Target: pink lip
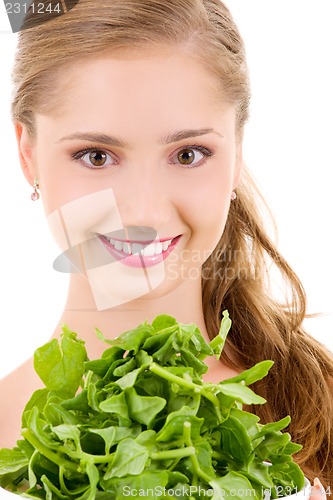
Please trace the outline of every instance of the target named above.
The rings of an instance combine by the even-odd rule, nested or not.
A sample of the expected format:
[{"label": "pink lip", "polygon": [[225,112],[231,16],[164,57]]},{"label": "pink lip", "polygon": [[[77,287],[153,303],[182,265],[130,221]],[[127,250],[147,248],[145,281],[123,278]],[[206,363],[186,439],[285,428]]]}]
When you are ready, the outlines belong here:
[{"label": "pink lip", "polygon": [[[116,250],[114,246],[102,235],[98,235],[99,239],[104,245],[110,254],[117,260],[119,260],[126,265],[130,267],[140,268],[145,267],[151,267],[166,259],[176,246],[182,235],[180,235],[173,239],[167,250],[161,252],[161,254],[152,256],[145,256],[137,254],[127,254],[122,251]],[[157,242],[168,241],[165,239],[161,240],[157,240],[153,243]],[[124,240],[130,243],[136,243],[136,241]],[[145,244],[141,241],[140,243]]]}]

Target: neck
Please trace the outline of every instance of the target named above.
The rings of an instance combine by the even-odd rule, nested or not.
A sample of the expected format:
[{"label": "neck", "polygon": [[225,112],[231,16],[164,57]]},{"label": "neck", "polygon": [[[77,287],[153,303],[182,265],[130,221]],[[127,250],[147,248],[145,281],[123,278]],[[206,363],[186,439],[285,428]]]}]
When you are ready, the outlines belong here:
[{"label": "neck", "polygon": [[108,347],[96,337],[95,328],[99,329],[105,337],[111,339],[116,337],[125,331],[132,329],[146,320],[150,323],[158,314],[167,314],[176,318],[179,323],[196,323],[204,337],[209,340],[205,324],[202,305],[201,280],[186,279],[170,292],[161,296],[150,297],[150,294],[112,308],[98,311],[88,282],[81,275],[71,274],[69,290],[66,305],[53,336],[58,338],[61,331],[61,324],[66,323],[71,330],[77,332],[79,338],[85,341],[89,359],[95,359]]}]

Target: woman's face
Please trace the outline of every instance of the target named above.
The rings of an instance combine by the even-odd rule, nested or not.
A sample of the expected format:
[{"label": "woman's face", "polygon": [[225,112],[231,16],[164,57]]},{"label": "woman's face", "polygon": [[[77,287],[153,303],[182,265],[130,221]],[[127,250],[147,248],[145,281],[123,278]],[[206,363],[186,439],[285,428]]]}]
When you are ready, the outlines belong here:
[{"label": "woman's face", "polygon": [[63,251],[80,247],[81,270],[93,285],[103,291],[99,299],[100,309],[106,308],[102,304],[109,291],[110,282],[115,283],[124,303],[128,298],[128,287],[136,297],[147,293],[160,295],[169,292],[186,279],[200,279],[201,266],[217,245],[225,225],[232,191],[238,183],[241,165],[241,151],[235,134],[235,108],[218,99],[216,81],[203,67],[188,56],[165,51],[157,54],[102,58],[77,63],[66,77],[66,85],[59,89],[59,105],[54,113],[36,116],[36,139],[32,144],[24,130],[19,144],[30,170],[37,173],[45,210],[53,234]]}]

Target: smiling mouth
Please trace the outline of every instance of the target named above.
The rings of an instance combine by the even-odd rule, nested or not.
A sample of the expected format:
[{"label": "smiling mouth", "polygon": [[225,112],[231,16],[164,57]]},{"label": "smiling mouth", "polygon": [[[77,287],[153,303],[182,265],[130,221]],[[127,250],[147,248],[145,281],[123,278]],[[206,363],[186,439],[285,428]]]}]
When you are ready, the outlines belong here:
[{"label": "smiling mouth", "polygon": [[174,238],[161,241],[161,240],[153,242],[143,242],[139,243],[138,241],[122,241],[113,239],[104,235],[102,236],[112,245],[115,250],[122,252],[127,255],[141,255],[144,257],[149,257],[161,254],[168,249],[171,244],[178,236]]},{"label": "smiling mouth", "polygon": [[179,235],[174,238],[170,238],[161,240],[151,240],[146,242],[146,244],[141,240],[117,240],[108,235],[98,234],[98,238],[103,244],[109,254],[111,254],[113,261],[118,261],[130,267],[138,268],[155,266],[166,259],[175,248],[183,235]]}]

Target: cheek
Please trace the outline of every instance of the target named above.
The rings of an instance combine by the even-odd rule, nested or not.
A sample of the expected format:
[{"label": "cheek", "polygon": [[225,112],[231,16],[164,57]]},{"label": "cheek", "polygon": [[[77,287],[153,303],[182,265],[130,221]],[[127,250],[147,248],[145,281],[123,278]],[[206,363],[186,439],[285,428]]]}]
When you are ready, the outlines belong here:
[{"label": "cheek", "polygon": [[60,206],[48,216],[48,222],[53,233],[59,242],[59,229],[61,229],[61,240],[64,241],[64,236],[69,247],[72,247],[90,240],[96,238],[96,234],[105,234],[124,229],[112,187],[76,198],[65,204]]},{"label": "cheek", "polygon": [[59,153],[56,149],[52,149],[52,145],[48,146],[44,145],[37,149],[37,165],[38,175],[43,204],[46,216],[50,216],[54,211],[86,196],[102,189],[100,185],[96,185],[88,180],[85,172],[81,172],[73,166],[72,160],[64,153]]},{"label": "cheek", "polygon": [[48,216],[59,207],[63,205],[75,197],[75,183],[71,182],[65,168],[64,167],[63,160],[56,155],[52,150],[52,146],[48,148],[43,144],[37,148],[36,154],[38,175],[44,208],[47,217]]},{"label": "cheek", "polygon": [[206,260],[216,247],[224,230],[230,206],[230,196],[231,184],[228,178],[221,176],[214,179],[214,182],[201,182],[199,187],[190,197],[186,197],[186,215],[184,212],[184,218],[186,218],[189,224],[191,232],[187,247],[192,253],[193,258],[197,262],[201,264]]},{"label": "cheek", "polygon": [[231,201],[221,194],[219,194],[213,202],[213,197],[203,206],[199,216],[198,224],[198,228],[201,228],[200,232],[202,240],[207,243],[207,248],[215,248],[223,232],[226,222]]},{"label": "cheek", "polygon": [[215,232],[221,235],[226,221],[230,205],[231,177],[227,171],[223,172],[223,171],[211,177],[209,181],[201,183],[200,188],[196,194],[194,202],[197,222],[197,226],[202,228],[204,230]]}]

